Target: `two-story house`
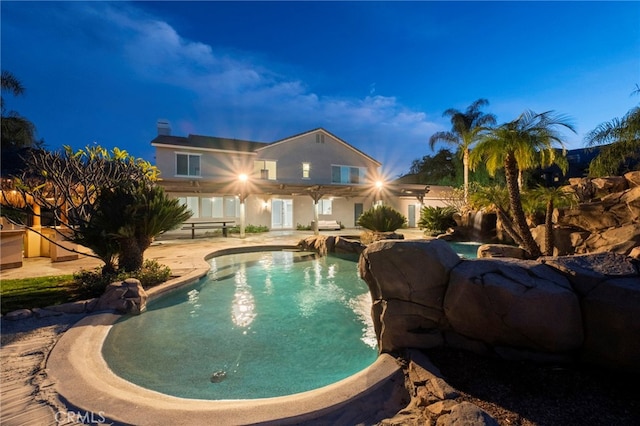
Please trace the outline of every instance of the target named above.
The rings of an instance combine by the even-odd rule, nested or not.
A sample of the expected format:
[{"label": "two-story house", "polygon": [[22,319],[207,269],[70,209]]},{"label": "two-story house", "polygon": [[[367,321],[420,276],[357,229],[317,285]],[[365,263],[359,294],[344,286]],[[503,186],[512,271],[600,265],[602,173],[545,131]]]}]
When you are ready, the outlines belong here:
[{"label": "two-story house", "polygon": [[[242,215],[246,224],[266,226],[271,229],[295,229],[298,225],[309,226],[320,221],[337,221],[347,228],[356,227],[357,219],[364,211],[377,203],[388,203],[408,217],[410,227],[416,226],[416,217],[425,200],[425,194],[434,195],[423,185],[397,185],[382,182],[381,163],[324,129],[319,128],[270,143],[256,142],[207,136],[189,135],[185,137],[172,136],[167,122],[158,122],[158,136],[150,142],[155,149],[156,165],[161,171],[161,184],[170,195],[177,197],[192,210],[194,221],[221,220],[239,220]],[[442,205],[441,200],[432,198],[431,205]]]}]

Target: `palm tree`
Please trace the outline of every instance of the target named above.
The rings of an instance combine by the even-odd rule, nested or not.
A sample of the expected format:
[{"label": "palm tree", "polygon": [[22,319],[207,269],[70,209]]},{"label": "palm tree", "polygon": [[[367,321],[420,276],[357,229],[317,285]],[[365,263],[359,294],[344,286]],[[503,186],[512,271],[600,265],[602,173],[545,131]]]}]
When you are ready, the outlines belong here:
[{"label": "palm tree", "polygon": [[[36,130],[34,124],[14,111],[6,111],[4,102],[4,98],[0,97],[1,115],[1,145],[3,149],[10,148],[19,148],[37,146],[41,146],[44,142],[36,140]],[[25,90],[20,81],[9,71],[3,70],[1,73],[1,91],[10,93],[14,96],[20,96],[24,94]]]},{"label": "palm tree", "polygon": [[432,135],[429,140],[430,148],[433,150],[436,143],[441,142],[451,145],[457,149],[463,160],[464,188],[464,201],[467,203],[469,179],[468,177],[470,164],[469,157],[472,145],[476,142],[488,126],[496,124],[496,118],[494,114],[486,114],[480,111],[480,108],[489,104],[488,100],[484,99],[479,99],[474,102],[463,112],[451,108],[444,111],[443,116],[449,116],[452,127],[451,131],[439,132]]},{"label": "palm tree", "polygon": [[494,185],[492,186],[480,186],[471,194],[470,199],[471,207],[479,209],[484,209],[489,212],[494,212],[497,214],[499,225],[516,244],[522,245],[522,239],[514,229],[512,220],[509,215],[509,196],[505,186]]},{"label": "palm tree", "polygon": [[[600,153],[592,162],[589,167],[589,176],[599,176],[616,175],[625,171],[624,169],[628,164],[629,160],[636,160],[640,159],[640,106],[636,106],[627,112],[625,116],[620,119],[614,118],[608,122],[602,123],[586,135],[585,139],[588,146],[609,144],[601,149]],[[640,94],[640,89],[636,92]]]},{"label": "palm tree", "polygon": [[553,229],[553,210],[557,207],[566,207],[572,205],[577,202],[576,194],[568,191],[564,188],[553,188],[539,186],[532,191],[530,195],[536,200],[538,204],[544,204],[545,214],[545,232],[544,230],[545,249],[543,255],[552,257],[555,245]]},{"label": "palm tree", "polygon": [[553,145],[557,143],[564,148],[557,127],[563,127],[575,132],[573,127],[564,116],[555,114],[551,111],[538,114],[531,111],[526,111],[512,121],[491,129],[483,136],[474,149],[470,159],[473,165],[478,165],[483,159],[489,173],[493,175],[499,169],[504,169],[514,230],[518,234],[523,249],[533,258],[539,257],[541,252],[539,247],[533,238],[527,223],[522,204],[520,189],[518,185],[519,162],[531,157],[538,151],[551,161],[555,160],[556,152]]}]

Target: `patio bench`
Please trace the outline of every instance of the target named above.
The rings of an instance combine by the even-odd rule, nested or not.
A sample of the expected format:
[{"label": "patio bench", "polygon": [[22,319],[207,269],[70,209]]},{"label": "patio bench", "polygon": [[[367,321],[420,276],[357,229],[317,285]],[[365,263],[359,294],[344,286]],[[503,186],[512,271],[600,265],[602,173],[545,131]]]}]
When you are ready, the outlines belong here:
[{"label": "patio bench", "polygon": [[182,230],[191,230],[191,238],[194,239],[196,230],[207,229],[222,229],[223,237],[228,237],[228,229],[235,226],[235,221],[198,221],[196,222],[187,222],[183,223]]}]

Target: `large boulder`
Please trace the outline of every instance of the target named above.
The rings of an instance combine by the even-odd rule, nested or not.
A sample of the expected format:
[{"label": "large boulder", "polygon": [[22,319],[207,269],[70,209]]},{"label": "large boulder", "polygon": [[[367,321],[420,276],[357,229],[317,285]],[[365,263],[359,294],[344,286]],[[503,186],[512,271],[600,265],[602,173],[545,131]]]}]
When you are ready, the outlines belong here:
[{"label": "large boulder", "polygon": [[615,252],[621,254],[629,254],[634,247],[640,246],[640,223],[636,223],[608,229],[598,233],[592,233],[589,237],[584,240],[584,252],[590,253],[609,252]]},{"label": "large boulder", "polygon": [[359,261],[359,269],[361,277],[367,282],[374,300],[379,299],[395,299],[408,301],[435,308],[441,308],[450,272],[453,267],[462,261],[446,241],[434,239],[432,240],[385,240],[370,244],[362,254]]},{"label": "large boulder", "polygon": [[384,240],[369,245],[359,258],[359,269],[361,277],[367,282],[373,299],[372,317],[378,340],[380,352],[394,352],[405,347],[426,348],[442,345],[442,339],[440,329],[445,327],[445,319],[442,307],[450,270],[462,260],[445,241],[434,239],[430,240]]},{"label": "large boulder", "polygon": [[534,360],[545,362],[558,362],[578,360],[640,373],[640,261],[614,252],[557,257],[542,257],[535,261],[504,258],[460,259],[442,240],[416,241],[380,241],[368,247],[360,257],[359,269],[373,296],[372,314],[380,350],[384,352],[398,352],[406,348],[427,348],[442,345],[464,348],[483,354],[492,354],[507,359]]},{"label": "large boulder", "polygon": [[584,203],[578,205],[575,209],[565,210],[558,218],[558,225],[583,229],[592,232],[596,232],[621,225],[619,219],[614,213],[607,211],[601,201],[596,202]]},{"label": "large boulder", "polygon": [[596,254],[558,258],[543,258],[539,260],[567,275],[576,293],[580,296],[585,338],[582,354],[583,360],[633,371],[640,372],[640,308],[640,262],[629,257],[608,252]]},{"label": "large boulder", "polygon": [[511,259],[478,259],[464,262],[453,269],[444,303],[446,317],[453,330],[462,335],[494,345],[514,347],[554,353],[570,351],[579,348],[583,339],[579,301],[566,278],[552,268],[530,261]]},{"label": "large boulder", "polygon": [[[553,230],[554,245],[553,256],[563,256],[575,254],[577,247],[584,244],[584,241],[591,235],[588,231],[584,231],[577,228],[566,226],[554,226]],[[538,244],[542,252],[546,252],[545,225],[540,225],[530,230],[534,239]]]},{"label": "large boulder", "polygon": [[484,244],[479,246],[477,250],[477,258],[505,258],[503,257],[512,258],[525,259],[527,255],[525,250],[521,248],[512,245],[502,244]]},{"label": "large boulder", "polygon": [[120,282],[115,282],[108,285],[103,295],[99,298],[96,306],[93,310],[98,311],[107,310],[125,314],[140,314],[146,310],[147,295],[139,280],[130,278]]},{"label": "large boulder", "polygon": [[423,349],[443,346],[443,336],[441,331],[443,319],[441,308],[425,306],[412,302],[392,299],[388,300],[379,299],[374,301],[371,312],[375,330],[378,337],[378,348],[381,353],[395,353],[407,348],[418,348]]},{"label": "large boulder", "polygon": [[613,193],[625,191],[628,187],[628,182],[624,177],[620,176],[612,176],[608,177],[593,178],[591,181],[596,191],[596,196],[602,196]]}]

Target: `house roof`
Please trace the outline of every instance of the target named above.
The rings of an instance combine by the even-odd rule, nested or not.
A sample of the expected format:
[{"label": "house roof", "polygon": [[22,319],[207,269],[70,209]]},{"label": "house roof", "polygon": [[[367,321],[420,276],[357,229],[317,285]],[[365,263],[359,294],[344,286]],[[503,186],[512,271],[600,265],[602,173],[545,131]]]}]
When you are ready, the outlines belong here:
[{"label": "house roof", "polygon": [[363,156],[377,165],[381,167],[381,163],[333,134],[322,128],[317,128],[269,143],[217,137],[210,136],[194,135],[191,134],[186,137],[167,135],[159,135],[150,142],[153,147],[159,145],[197,149],[240,152],[251,153],[279,144],[288,142],[305,135],[314,133],[319,131],[341,143],[346,147]]},{"label": "house roof", "polygon": [[166,145],[190,148],[197,148],[209,150],[216,150],[242,152],[254,152],[259,148],[269,145],[268,143],[257,142],[237,139],[214,137],[210,136],[194,135],[191,134],[186,137],[173,136],[169,135],[160,135],[151,141],[152,146],[162,145]]},{"label": "house roof", "polygon": [[365,153],[354,147],[345,141],[323,128],[317,128],[304,132],[282,139],[276,141],[270,144],[265,144],[265,146],[258,148],[258,150],[270,147],[278,144],[285,143],[305,135],[311,134],[315,133],[319,131],[336,140],[344,145],[348,148],[365,157],[379,166],[382,164],[376,160]]}]

